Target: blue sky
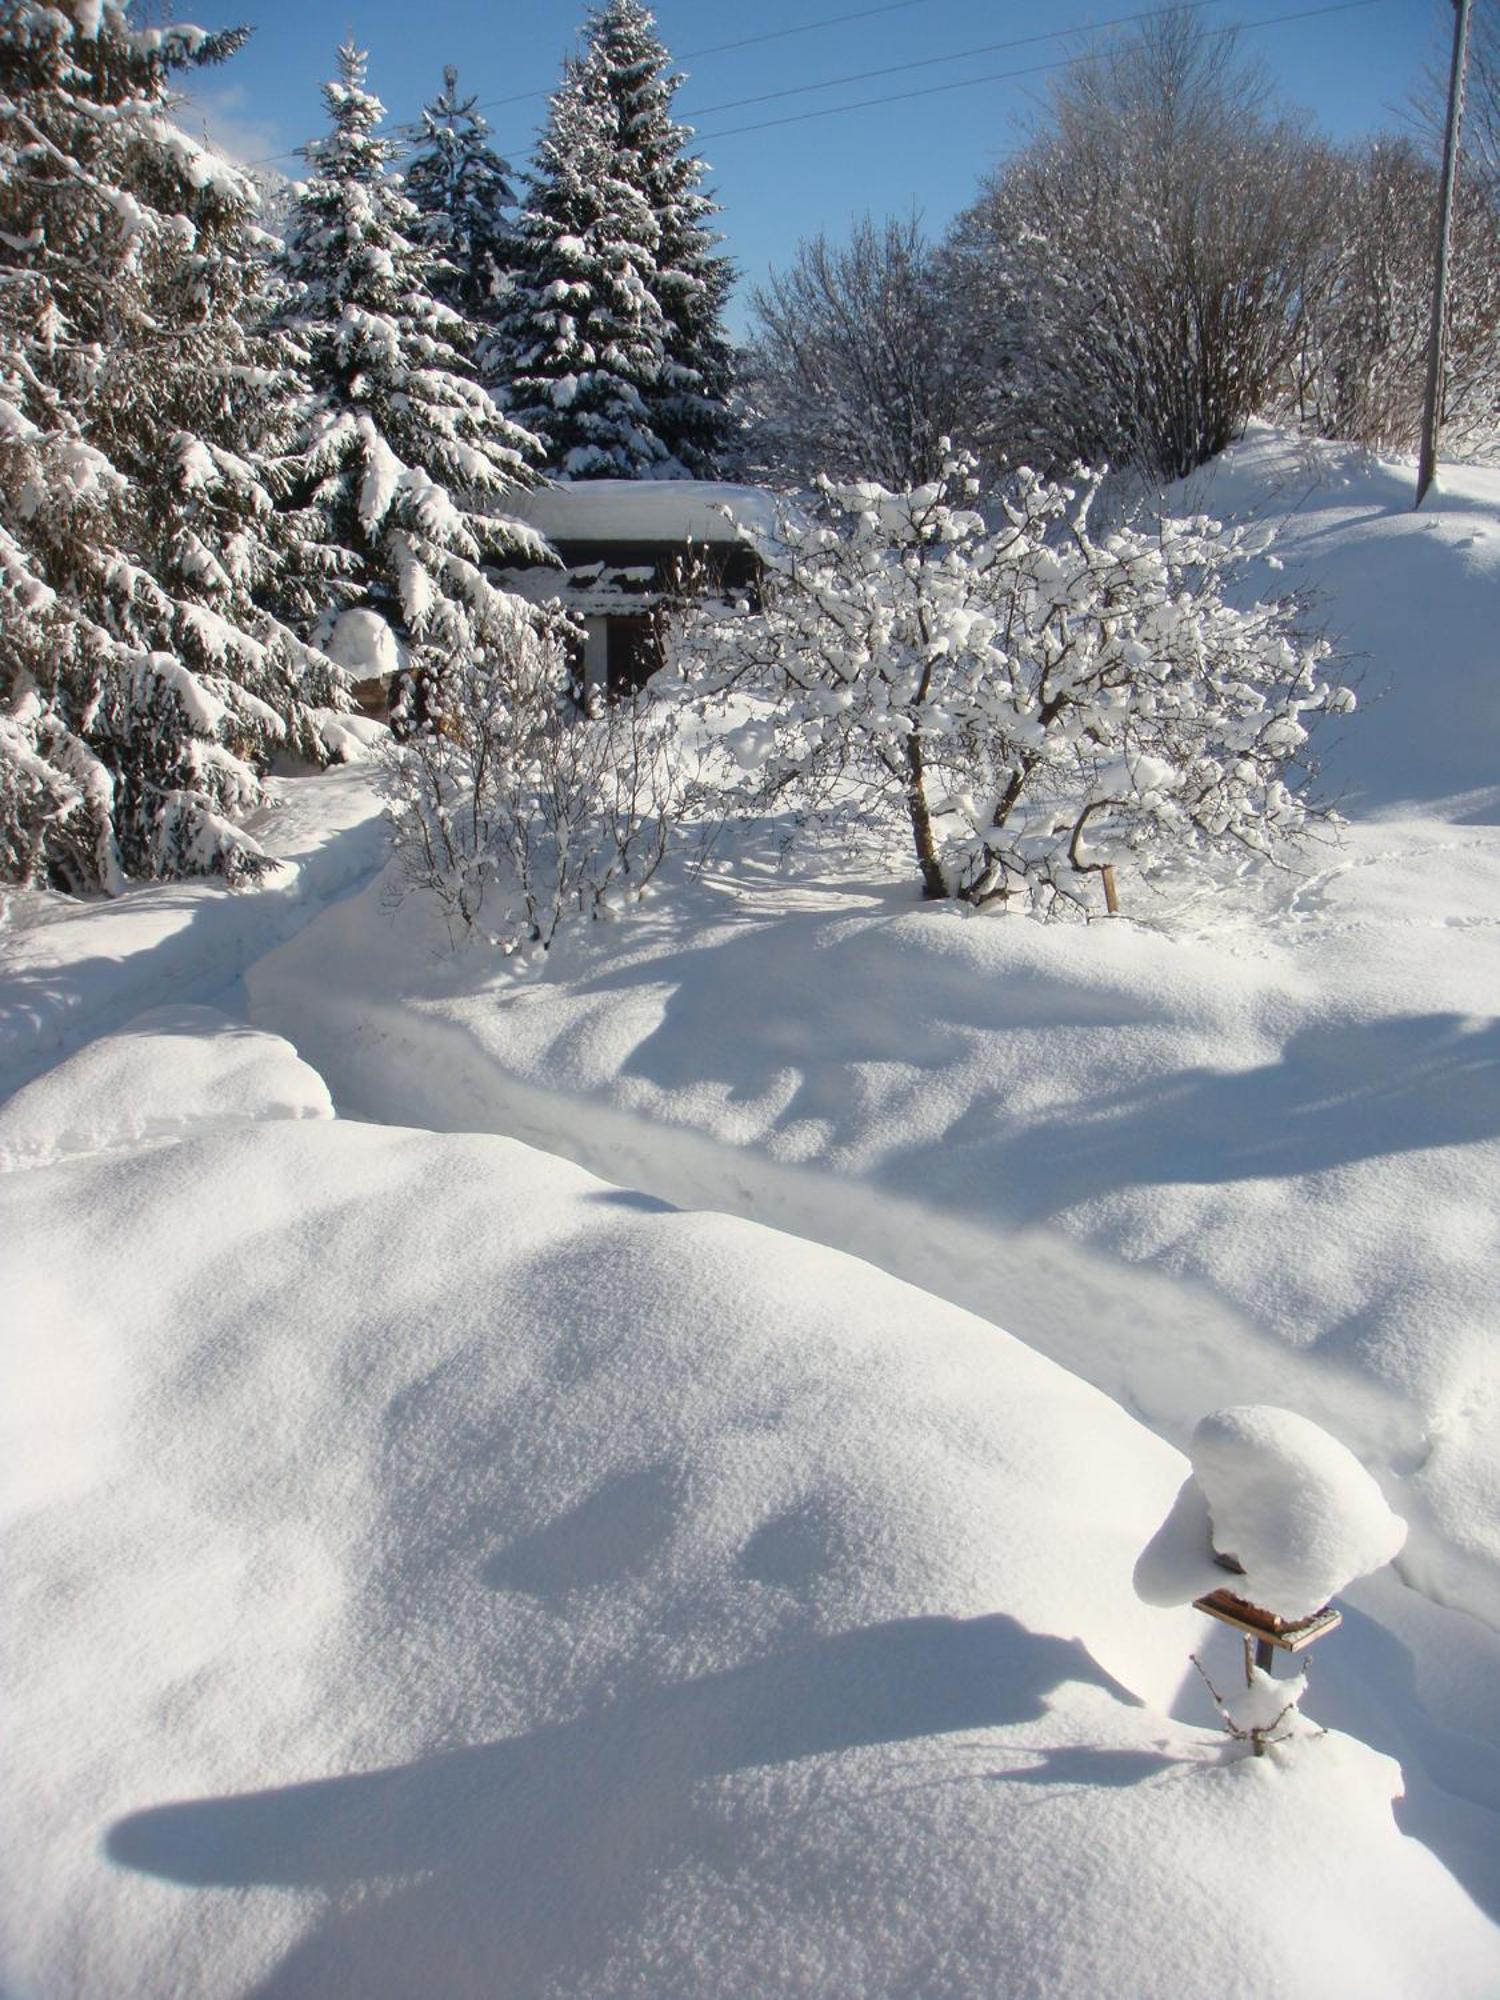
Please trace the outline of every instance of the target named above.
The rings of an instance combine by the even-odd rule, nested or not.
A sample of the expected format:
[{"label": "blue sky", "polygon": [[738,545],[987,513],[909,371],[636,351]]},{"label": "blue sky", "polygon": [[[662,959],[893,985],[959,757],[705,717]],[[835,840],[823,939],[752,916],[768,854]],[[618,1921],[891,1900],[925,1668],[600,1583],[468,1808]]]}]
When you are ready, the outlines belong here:
[{"label": "blue sky", "polygon": [[[752,8],[711,0],[663,0],[655,10],[664,40],[690,78],[676,99],[679,116],[700,128],[699,146],[722,204],[726,246],[750,281],[790,259],[800,238],[822,229],[839,236],[855,215],[918,212],[934,234],[969,200],[980,176],[1019,144],[1048,87],[1046,69],[1087,44],[1066,37],[1141,9],[1150,0],[1057,0],[1043,8],[1008,0],[759,0]],[[177,14],[213,27],[248,18],[256,29],[247,50],[201,85],[184,121],[207,129],[243,159],[286,154],[325,126],[318,85],[332,71],[334,48],[350,28],[370,54],[370,83],[399,123],[439,88],[444,62],[458,65],[461,89],[478,94],[502,152],[523,163],[564,55],[572,48],[587,0],[421,0],[250,0],[209,10],[206,0],[178,0]],[[1242,47],[1265,62],[1286,104],[1307,111],[1331,137],[1348,138],[1399,122],[1406,93],[1425,65],[1440,59],[1451,20],[1449,0],[1368,0],[1300,18],[1313,0],[1199,0],[1206,23],[1242,26]]]}]

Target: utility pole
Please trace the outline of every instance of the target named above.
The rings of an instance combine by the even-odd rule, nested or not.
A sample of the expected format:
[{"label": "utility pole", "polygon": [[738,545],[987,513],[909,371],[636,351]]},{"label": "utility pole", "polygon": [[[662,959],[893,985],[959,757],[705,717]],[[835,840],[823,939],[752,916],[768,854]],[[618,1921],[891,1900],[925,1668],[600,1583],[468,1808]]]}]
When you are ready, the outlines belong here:
[{"label": "utility pole", "polygon": [[1443,385],[1447,307],[1446,295],[1452,224],[1452,211],[1463,110],[1471,0],[1453,0],[1456,15],[1440,186],[1432,309],[1427,362],[1427,373],[1415,507],[1419,509],[1435,474]]}]

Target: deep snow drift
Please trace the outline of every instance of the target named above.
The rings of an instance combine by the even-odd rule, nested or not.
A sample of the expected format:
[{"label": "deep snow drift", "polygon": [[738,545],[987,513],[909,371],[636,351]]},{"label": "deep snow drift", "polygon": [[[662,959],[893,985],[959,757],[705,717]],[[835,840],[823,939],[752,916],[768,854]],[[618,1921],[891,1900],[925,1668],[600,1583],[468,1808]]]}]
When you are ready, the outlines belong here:
[{"label": "deep snow drift", "polygon": [[[0,937],[0,1092],[38,1078],[0,1106],[0,1275],[12,1348],[0,1423],[8,1784],[18,1827],[0,1862],[0,1986],[26,1996],[757,1994],[1487,1994],[1500,1987],[1500,1913],[1500,1420],[1492,1316],[1500,1270],[1495,640],[1500,621],[1498,482],[1456,472],[1413,519],[1406,472],[1257,437],[1216,471],[1222,496],[1252,514],[1299,508],[1281,543],[1367,663],[1364,706],[1334,752],[1355,824],[1308,880],[1232,883],[1160,927],[971,920],[845,870],[792,874],[756,845],[624,923],[567,940],[533,980],[438,956],[420,910],[388,911],[373,796],[358,771],[293,785],[274,835],[296,867],[261,890],[145,889],[102,909],[22,897]],[[1346,1624],[1315,1656],[1307,1713],[1338,1731],[1235,1762],[1186,1655],[1196,1647],[1238,1716],[1276,1694],[1244,1688],[1229,1635],[1136,1596],[1131,1574],[1188,1470],[1172,1446],[1213,1406],[1250,1401],[1297,1409],[1352,1444],[1414,1529],[1399,1563],[1341,1596]],[[869,1263],[607,1184],[501,1138],[391,1129],[391,1123],[528,1136],[633,1186],[859,1249]]]},{"label": "deep snow drift", "polygon": [[[198,1011],[89,1048],[25,1094],[36,1164],[0,1175],[0,1233],[14,1348],[3,1426],[9,1792],[26,1837],[5,1843],[5,1984],[25,1994],[405,1996],[756,1994],[1492,1994],[1500,1982],[1500,1933],[1389,1813],[1395,1766],[1342,1735],[1291,1743],[1260,1763],[1165,1713],[1201,1621],[1144,1607],[1129,1587],[1132,1558],[1182,1477],[1182,1459],[1102,1396],[993,1328],[844,1256],[718,1216],[673,1212],[498,1137],[445,1137],[282,1114],[320,1102],[316,1081],[288,1047]],[[79,1099],[111,1071],[181,1115],[145,1140],[127,1098],[77,1144]],[[191,1117],[176,1043],[187,1039],[200,1110]]]},{"label": "deep snow drift", "polygon": [[[1280,523],[1276,585],[1308,588],[1362,677],[1362,706],[1329,749],[1329,778],[1352,818],[1341,845],[1314,849],[1307,874],[1246,876],[1161,920],[1124,877],[1126,922],[1067,927],[916,905],[912,890],[832,867],[795,877],[750,850],[622,923],[565,939],[537,979],[516,983],[479,955],[445,965],[419,909],[390,918],[374,888],[253,970],[254,1017],[304,1049],[347,1110],[435,1125],[515,1131],[676,1200],[714,1202],[853,1249],[1010,1327],[1183,1441],[1205,1408],[1240,1400],[1286,1402],[1335,1432],[1378,1472],[1412,1533],[1402,1570],[1435,1598],[1475,1608],[1500,1629],[1500,1222],[1500,778],[1500,475],[1447,467],[1421,515],[1412,514],[1410,470],[1257,432],[1177,500]],[[1077,1287],[1060,1311],[1059,1234],[1093,1254],[1106,1324]]]}]

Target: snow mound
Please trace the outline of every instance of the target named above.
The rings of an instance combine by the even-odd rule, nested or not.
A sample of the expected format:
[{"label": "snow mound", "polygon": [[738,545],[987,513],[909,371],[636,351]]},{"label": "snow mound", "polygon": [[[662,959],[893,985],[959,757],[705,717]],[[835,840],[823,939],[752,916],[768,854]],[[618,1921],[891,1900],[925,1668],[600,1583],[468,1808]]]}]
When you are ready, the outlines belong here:
[{"label": "snow mound", "polygon": [[[408,909],[393,924],[375,889],[251,974],[254,1018],[295,1040],[360,1115],[518,1132],[667,1198],[714,1202],[835,1242],[1009,1326],[1184,1444],[1202,1410],[1246,1402],[1293,1406],[1329,1430],[1373,1468],[1412,1528],[1401,1575],[1433,1598],[1500,1625],[1500,1348],[1492,1332],[1500,1266],[1493,1191],[1500,1180],[1500,674],[1500,474],[1447,466],[1420,513],[1412,512],[1412,469],[1258,430],[1171,502],[1277,529],[1266,589],[1305,588],[1362,676],[1360,709],[1325,747],[1327,783],[1352,817],[1339,842],[1310,853],[1307,874],[1249,873],[1167,906],[1122,874],[1123,921],[1053,927],[914,906],[915,890],[837,858],[793,876],[769,838],[723,839],[696,884],[659,876],[657,897],[627,922],[580,931],[522,984],[471,956],[466,971],[432,965],[432,940]],[[1033,1277],[1044,1259],[1109,1291],[1108,1311],[1081,1310]],[[890,1203],[926,1212],[888,1227]]]},{"label": "snow mound", "polygon": [[1241,1406],[1212,1413],[1199,1422],[1189,1454],[1212,1521],[1214,1549],[1239,1561],[1245,1576],[1234,1584],[1235,1593],[1292,1621],[1310,1616],[1353,1581],[1392,1560],[1405,1541],[1406,1524],[1390,1510],[1376,1482],[1347,1448],[1314,1424],[1293,1412],[1266,1406]]},{"label": "snow mound", "polygon": [[[1099,1394],[988,1325],[838,1253],[630,1194],[510,1141],[321,1121],[243,1123],[0,1178],[0,1281],[12,1321],[11,1386],[0,1410],[9,1782],[27,1803],[27,1835],[0,1854],[3,1980],[11,1991],[304,1996],[816,1996],[1272,1993],[1492,1994],[1500,1982],[1500,1934],[1389,1811],[1398,1769],[1345,1736],[1227,1764],[1221,1736],[1166,1713],[1201,1621],[1142,1607],[1129,1589],[1130,1556],[1182,1477],[1182,1459]],[[133,1084],[146,1102],[173,1094],[176,1053],[157,1035]]]},{"label": "snow mound", "polygon": [[343,611],[336,621],[325,648],[327,655],[357,682],[373,678],[389,680],[402,670],[406,662],[405,649],[391,626],[379,613],[363,607]]},{"label": "snow mound", "polygon": [[280,1037],[235,1024],[214,1008],[184,1005],[147,1010],[119,1032],[99,1039],[0,1105],[0,1171],[41,1166],[62,1158],[181,1136],[204,1128],[269,1119],[331,1119],[334,1110],[325,1083]]}]

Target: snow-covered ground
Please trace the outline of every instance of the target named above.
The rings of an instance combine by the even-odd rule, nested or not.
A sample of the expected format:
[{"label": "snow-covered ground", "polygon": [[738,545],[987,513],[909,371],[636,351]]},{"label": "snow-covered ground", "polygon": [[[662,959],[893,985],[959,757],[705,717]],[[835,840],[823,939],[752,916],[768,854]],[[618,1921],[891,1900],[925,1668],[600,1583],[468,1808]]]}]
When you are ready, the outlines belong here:
[{"label": "snow-covered ground", "polygon": [[236,982],[245,966],[325,909],[330,900],[371,878],[384,859],[385,831],[367,768],[354,763],[317,778],[280,780],[278,806],[253,817],[250,829],[281,865],[255,890],[229,896],[208,880],[136,888],[107,903],[81,903],[47,895],[0,889],[0,1094],[13,1090],[85,1042],[153,1006],[215,998]]},{"label": "snow-covered ground", "polygon": [[[6,1272],[23,1394],[4,1410],[10,1801],[26,1837],[5,1843],[6,1985],[24,1994],[459,1996],[612,1994],[1492,1994],[1500,1977],[1500,1932],[1389,1811],[1397,1767],[1347,1736],[1305,1738],[1267,1762],[1228,1760],[1223,1736],[1168,1716],[1201,1620],[1135,1598],[1131,1562],[1177,1486],[1180,1458],[1106,1398],[992,1327],[844,1256],[727,1217],[670,1210],[508,1140],[359,1126],[320,1116],[318,1081],[286,1045],[197,1008],[94,1045],[13,1100],[31,1164],[0,1177],[0,1244],[31,1249]],[[127,1107],[138,1092],[174,1092],[184,1053],[203,1084],[204,1113],[146,1141]]]},{"label": "snow-covered ground", "polygon": [[[1254,435],[1196,496],[1219,510],[1292,512],[1280,550],[1364,666],[1364,704],[1329,759],[1352,825],[1306,878],[1234,883],[1168,922],[1047,927],[932,908],[847,868],[790,874],[753,845],[620,924],[566,939],[531,979],[445,956],[419,908],[392,909],[362,775],[292,786],[280,833],[297,874],[246,896],[157,889],[87,912],[25,902],[0,937],[8,1018],[0,1110],[0,1236],[18,1355],[4,1420],[10,1783],[29,1835],[5,1848],[3,1987],[25,1994],[1416,1994],[1500,1992],[1500,1743],[1499,992],[1500,478],[1451,470],[1416,517],[1407,472]],[[1398,1566],[1348,1592],[1344,1627],[1316,1654],[1307,1713],[1339,1732],[1231,1763],[1188,1657],[1207,1622],[1136,1598],[1130,1574],[1188,1471],[1178,1450],[1206,1410],[1235,1402],[1286,1405],[1342,1437],[1413,1526]],[[1233,1642],[1213,1627],[1203,1657],[1222,1688],[1235,1673]]]},{"label": "snow-covered ground", "polygon": [[[1361,672],[1366,704],[1332,747],[1329,774],[1352,818],[1341,845],[1314,852],[1310,874],[1227,885],[1167,925],[1051,926],[916,905],[909,890],[836,872],[798,880],[744,855],[629,922],[566,941],[536,981],[514,984],[483,961],[442,963],[424,911],[384,916],[374,887],[253,971],[255,1018],[295,1041],[359,1115],[518,1133],[675,1201],[712,1202],[857,1251],[1012,1328],[1178,1438],[1215,1402],[1290,1399],[1369,1458],[1414,1526],[1406,1572],[1434,1597],[1474,1607],[1500,1628],[1500,1219],[1500,765],[1500,475],[1450,469],[1420,516],[1410,511],[1410,473],[1341,452],[1302,453],[1260,432],[1193,492],[1237,516],[1291,513],[1277,548]],[[1081,1247],[1055,1267],[1060,1234]]]}]

